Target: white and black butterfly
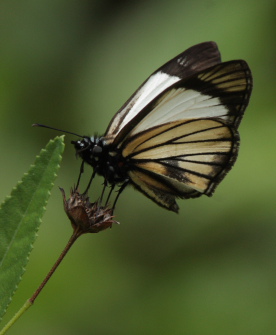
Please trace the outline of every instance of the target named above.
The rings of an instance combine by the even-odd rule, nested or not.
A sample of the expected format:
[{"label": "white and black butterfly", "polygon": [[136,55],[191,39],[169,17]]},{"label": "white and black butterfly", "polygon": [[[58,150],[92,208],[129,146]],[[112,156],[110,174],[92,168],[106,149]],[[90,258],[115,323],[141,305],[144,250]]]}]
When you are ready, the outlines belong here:
[{"label": "white and black butterfly", "polygon": [[249,100],[252,88],[252,79],[251,72],[246,62],[241,59],[222,63],[217,45],[213,42],[206,42],[191,47],[162,66],[147,79],[114,116],[103,136],[83,136],[82,140],[72,141],[78,154],[84,162],[92,166],[94,172],[92,178],[97,174],[103,176],[106,185],[110,185],[112,191],[115,185],[121,186],[118,195],[129,183],[159,205],[178,213],[176,198],[194,198],[203,195],[211,196],[219,183],[232,167],[237,157],[239,142],[239,134],[237,130]]}]

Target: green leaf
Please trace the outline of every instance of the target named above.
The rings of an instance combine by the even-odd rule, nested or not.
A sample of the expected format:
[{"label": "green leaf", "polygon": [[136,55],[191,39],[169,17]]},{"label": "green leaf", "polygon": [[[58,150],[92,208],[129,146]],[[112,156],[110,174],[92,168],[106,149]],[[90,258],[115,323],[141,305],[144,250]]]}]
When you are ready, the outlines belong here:
[{"label": "green leaf", "polygon": [[28,173],[24,175],[22,179],[12,191],[10,196],[7,197],[0,208],[0,320],[3,316],[8,306],[25,270],[37,233],[50,194],[61,160],[61,155],[64,149],[64,136],[54,138],[48,143],[46,148],[41,150],[40,155],[36,157],[35,163],[30,168]]}]

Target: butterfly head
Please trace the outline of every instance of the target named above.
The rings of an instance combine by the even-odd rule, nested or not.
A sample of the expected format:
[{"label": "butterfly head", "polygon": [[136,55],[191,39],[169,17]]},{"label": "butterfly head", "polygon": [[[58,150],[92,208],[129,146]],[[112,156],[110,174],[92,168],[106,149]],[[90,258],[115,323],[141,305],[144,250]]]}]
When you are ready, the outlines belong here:
[{"label": "butterfly head", "polygon": [[100,161],[104,154],[104,143],[102,139],[102,137],[94,136],[89,137],[84,135],[83,139],[76,141],[71,141],[75,148],[77,156],[80,156],[84,161],[90,165],[95,168],[97,167],[99,161]]}]

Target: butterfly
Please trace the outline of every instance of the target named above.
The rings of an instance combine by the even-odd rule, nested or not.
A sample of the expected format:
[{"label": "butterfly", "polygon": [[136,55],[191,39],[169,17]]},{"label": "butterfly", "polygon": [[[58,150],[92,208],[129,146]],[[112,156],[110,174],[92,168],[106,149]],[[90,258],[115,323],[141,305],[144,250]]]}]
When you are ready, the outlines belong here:
[{"label": "butterfly", "polygon": [[113,207],[124,188],[129,184],[159,205],[171,211],[178,212],[177,198],[189,199],[204,195],[211,196],[218,185],[232,167],[237,157],[239,145],[238,127],[248,104],[252,89],[252,75],[247,63],[242,60],[222,62],[216,42],[205,42],[189,48],[156,70],[137,90],[114,116],[103,136],[82,136],[82,140],[72,141],[79,157],[83,160],[81,169],[81,173],[85,162],[93,167],[93,173],[88,188],[96,174],[103,176],[106,185],[111,185],[111,193],[116,185],[120,187]]}]

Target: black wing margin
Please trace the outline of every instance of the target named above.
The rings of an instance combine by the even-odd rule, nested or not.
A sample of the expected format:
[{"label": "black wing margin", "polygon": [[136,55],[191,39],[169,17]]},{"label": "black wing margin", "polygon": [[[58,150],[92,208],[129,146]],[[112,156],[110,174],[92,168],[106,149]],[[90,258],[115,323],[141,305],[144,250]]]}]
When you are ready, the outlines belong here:
[{"label": "black wing margin", "polygon": [[221,63],[221,57],[216,42],[204,42],[191,47],[177,56],[172,59],[165,64],[154,72],[155,73],[160,71],[168,74],[172,76],[176,76],[182,79],[189,77],[199,72],[215,65]]}]

